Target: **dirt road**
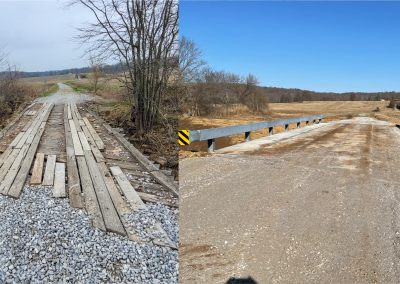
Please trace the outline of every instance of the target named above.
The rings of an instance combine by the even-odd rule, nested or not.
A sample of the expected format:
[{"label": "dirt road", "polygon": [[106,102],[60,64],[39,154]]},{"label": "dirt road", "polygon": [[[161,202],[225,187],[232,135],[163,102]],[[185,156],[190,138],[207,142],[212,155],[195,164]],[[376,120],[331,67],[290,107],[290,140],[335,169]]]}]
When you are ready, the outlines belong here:
[{"label": "dirt road", "polygon": [[220,154],[209,157],[183,160],[180,164],[180,283],[226,283],[230,277],[241,278],[250,277],[259,283],[399,283],[400,276],[400,131],[392,125],[366,118],[335,123],[246,155],[227,155]]}]

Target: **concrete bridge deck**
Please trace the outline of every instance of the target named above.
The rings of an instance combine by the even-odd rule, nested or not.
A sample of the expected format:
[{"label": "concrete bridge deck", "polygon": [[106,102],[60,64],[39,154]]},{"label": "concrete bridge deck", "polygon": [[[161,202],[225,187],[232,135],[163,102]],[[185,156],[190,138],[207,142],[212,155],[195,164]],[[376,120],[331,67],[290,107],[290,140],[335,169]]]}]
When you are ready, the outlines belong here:
[{"label": "concrete bridge deck", "polygon": [[400,283],[400,130],[393,125],[368,118],[336,122],[278,141],[261,143],[262,147],[234,149],[220,149],[219,153],[227,152],[236,154],[215,154],[210,157],[183,160],[180,164],[180,282],[185,283],[226,283],[230,277],[241,278],[251,277],[258,283]]}]

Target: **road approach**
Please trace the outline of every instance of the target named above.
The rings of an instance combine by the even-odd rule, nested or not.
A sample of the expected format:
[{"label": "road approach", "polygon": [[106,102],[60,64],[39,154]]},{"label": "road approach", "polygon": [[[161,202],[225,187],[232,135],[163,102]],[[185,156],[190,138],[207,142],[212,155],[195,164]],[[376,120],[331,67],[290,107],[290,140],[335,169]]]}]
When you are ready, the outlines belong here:
[{"label": "road approach", "polygon": [[[241,278],[251,277],[258,283],[399,283],[400,276],[400,130],[391,124],[363,117],[332,123],[279,142],[269,144],[247,151],[245,146],[234,154],[215,154],[209,157],[182,160],[180,164],[180,283],[226,283],[230,277]],[[232,153],[232,149],[216,151]]]}]

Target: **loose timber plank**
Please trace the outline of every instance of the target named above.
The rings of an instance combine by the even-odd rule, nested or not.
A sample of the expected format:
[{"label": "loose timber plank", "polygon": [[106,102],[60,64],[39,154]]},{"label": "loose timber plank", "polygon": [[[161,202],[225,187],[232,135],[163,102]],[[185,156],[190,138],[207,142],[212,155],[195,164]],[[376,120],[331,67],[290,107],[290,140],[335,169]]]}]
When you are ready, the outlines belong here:
[{"label": "loose timber plank", "polygon": [[13,149],[14,148],[8,147],[3,153],[1,157],[0,158],[0,167],[2,166],[10,154],[12,153]]},{"label": "loose timber plank", "polygon": [[75,112],[72,103],[71,105],[71,109],[72,119],[74,122],[77,132],[81,132],[82,131],[81,127],[79,123],[79,121]]},{"label": "loose timber plank", "polygon": [[104,181],[109,193],[117,212],[129,238],[129,239],[138,243],[146,243],[140,240],[139,236],[131,233],[135,231],[134,228],[129,225],[125,220],[123,215],[130,212],[125,201],[123,199],[119,191],[114,182],[113,178],[104,162],[97,164],[102,175]]},{"label": "loose timber plank", "polygon": [[44,153],[37,153],[36,158],[34,165],[34,167],[32,172],[32,176],[30,182],[31,185],[40,185],[42,180],[43,167],[44,161]]},{"label": "loose timber plank", "polygon": [[14,120],[13,120],[6,126],[0,131],[0,138],[1,138],[7,133],[8,129],[9,129],[22,117],[33,105],[33,104],[27,107],[23,110],[16,116]]},{"label": "loose timber plank", "polygon": [[[42,122],[41,127],[40,125],[39,131],[30,145],[30,146],[24,160],[18,173],[7,195],[14,198],[19,198],[26,180],[28,174],[31,166],[42,135],[43,134],[46,123],[47,122]],[[54,106],[53,104],[51,108]]]},{"label": "loose timber plank", "polygon": [[[141,210],[148,210],[147,206],[146,206],[132,186],[120,168],[116,166],[117,167],[111,167],[110,169],[118,184],[132,208],[132,209],[136,211]],[[155,225],[156,229],[152,230],[151,228],[146,228],[147,233],[151,235],[155,231],[162,234],[165,241],[162,240],[153,236],[153,243],[157,245],[168,246],[172,248],[176,249],[176,247],[162,228],[157,222]]]},{"label": "loose timber plank", "polygon": [[26,132],[20,132],[11,143],[9,146],[9,147],[14,148],[18,143],[22,137],[25,133]]},{"label": "loose timber plank", "polygon": [[75,153],[73,146],[72,135],[71,136],[70,126],[67,117],[67,113],[68,105],[64,103],[64,122],[66,142],[66,158],[68,178],[68,188],[69,202],[71,207],[76,208],[82,209],[84,207],[83,202],[81,190],[80,179],[76,162]]},{"label": "loose timber plank", "polygon": [[44,110],[47,104],[45,102],[35,114],[28,122],[21,131],[22,132],[26,132],[30,127],[35,120],[38,115]]},{"label": "loose timber plank", "polygon": [[91,222],[92,226],[106,232],[106,229],[98,200],[90,177],[89,170],[85,161],[85,157],[79,156],[81,157],[76,157],[81,177],[82,188],[85,198],[85,207],[88,213],[91,218]]},{"label": "loose timber plank", "polygon": [[[26,131],[25,133],[15,147],[15,148],[20,149],[27,141],[29,136],[31,136],[29,144],[33,141],[33,137],[37,134],[37,130],[40,127],[42,120],[52,108],[52,104],[48,104],[35,119],[31,125]],[[31,134],[32,132],[32,136]]]},{"label": "loose timber plank", "polygon": [[13,149],[12,153],[11,153],[5,161],[3,165],[0,169],[0,182],[3,181],[3,180],[7,173],[10,168],[17,157],[21,149]]},{"label": "loose timber plank", "polygon": [[92,152],[96,159],[96,160],[98,163],[105,162],[104,156],[102,154],[98,148],[96,144],[91,135],[91,134],[85,124],[83,127],[82,125],[82,129],[91,148]]},{"label": "loose timber plank", "polygon": [[76,126],[73,120],[68,120],[69,122],[72,138],[73,143],[75,152],[75,156],[82,156],[84,155],[83,151],[78,134],[76,128]]},{"label": "loose timber plank", "polygon": [[56,160],[57,155],[48,155],[47,158],[46,167],[43,179],[42,185],[45,186],[49,186],[53,185],[54,181],[55,168]]},{"label": "loose timber plank", "polygon": [[79,119],[79,122],[80,126],[85,126],[85,122],[81,119]]},{"label": "loose timber plank", "polygon": [[94,188],[95,188],[96,195],[99,201],[100,208],[102,213],[105,225],[107,230],[122,235],[126,235],[126,234],[112,201],[104,182],[102,176],[94,158],[91,151],[84,151],[85,157]]},{"label": "loose timber plank", "polygon": [[83,121],[84,121],[96,144],[100,151],[104,151],[105,147],[103,142],[100,137],[92,126],[89,121],[85,116],[83,119]]},{"label": "loose timber plank", "polygon": [[113,166],[115,167],[110,167],[110,169],[119,186],[127,200],[131,206],[135,211],[142,210],[147,210],[146,206],[132,186],[122,171],[118,166]]},{"label": "loose timber plank", "polygon": [[126,163],[113,160],[106,159],[107,164],[109,164],[111,166],[117,166],[124,169],[131,170],[139,171],[143,171],[143,168],[139,165],[137,165],[133,163]]},{"label": "loose timber plank", "polygon": [[82,120],[82,118],[77,107],[76,103],[72,103],[73,109],[78,119],[78,120]]},{"label": "loose timber plank", "polygon": [[68,109],[67,112],[68,110],[67,116],[68,114],[68,120],[72,120],[71,107],[69,103],[68,105]]},{"label": "loose timber plank", "polygon": [[66,197],[65,182],[65,164],[63,163],[56,163],[55,170],[54,184],[53,193],[53,197]]},{"label": "loose timber plank", "polygon": [[78,134],[80,139],[81,145],[82,143],[83,150],[91,151],[91,148],[89,144],[87,139],[86,138],[84,133],[82,132],[78,132]]},{"label": "loose timber plank", "polygon": [[179,207],[179,205],[177,204],[172,203],[165,200],[161,199],[157,196],[155,195],[142,192],[137,191],[138,194],[143,201],[157,203],[163,204],[172,207]]},{"label": "loose timber plank", "polygon": [[25,144],[20,150],[18,155],[14,161],[11,167],[4,178],[0,186],[0,192],[2,192],[2,194],[6,195],[14,180],[17,173],[21,165],[21,163],[29,147],[29,145]]}]

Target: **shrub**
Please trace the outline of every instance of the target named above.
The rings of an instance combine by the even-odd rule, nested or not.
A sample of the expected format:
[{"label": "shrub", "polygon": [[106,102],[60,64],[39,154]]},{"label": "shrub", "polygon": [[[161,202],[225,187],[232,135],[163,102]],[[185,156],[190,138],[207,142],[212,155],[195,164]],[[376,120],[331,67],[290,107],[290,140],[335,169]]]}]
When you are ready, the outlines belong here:
[{"label": "shrub", "polygon": [[394,108],[396,105],[396,101],[393,99],[391,99],[388,107],[390,108]]}]

